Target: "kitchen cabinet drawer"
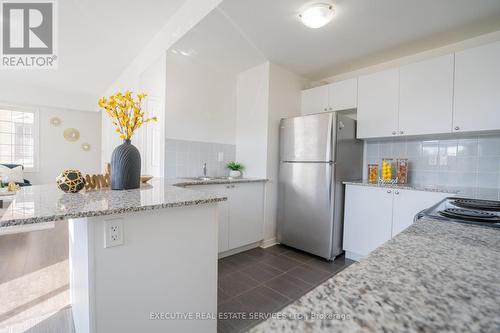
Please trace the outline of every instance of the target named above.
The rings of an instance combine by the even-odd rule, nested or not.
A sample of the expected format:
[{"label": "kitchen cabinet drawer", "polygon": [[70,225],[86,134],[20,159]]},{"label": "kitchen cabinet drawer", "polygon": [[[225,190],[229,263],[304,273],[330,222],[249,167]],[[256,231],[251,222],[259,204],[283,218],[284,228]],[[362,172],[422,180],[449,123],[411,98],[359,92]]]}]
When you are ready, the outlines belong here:
[{"label": "kitchen cabinet drawer", "polygon": [[460,132],[500,130],[500,42],[494,43],[458,52],[455,55],[455,85],[454,98],[453,131]]},{"label": "kitchen cabinet drawer", "polygon": [[398,111],[399,89],[399,69],[395,68],[359,77],[358,82],[357,137],[360,139],[367,138],[388,137],[398,135]]}]

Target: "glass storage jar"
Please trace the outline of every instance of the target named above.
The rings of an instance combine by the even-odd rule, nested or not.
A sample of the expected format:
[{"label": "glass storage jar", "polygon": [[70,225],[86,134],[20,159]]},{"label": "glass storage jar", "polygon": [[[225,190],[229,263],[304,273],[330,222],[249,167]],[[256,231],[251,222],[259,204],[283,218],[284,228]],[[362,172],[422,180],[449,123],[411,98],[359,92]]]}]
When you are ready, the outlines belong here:
[{"label": "glass storage jar", "polygon": [[382,161],[382,179],[385,181],[391,181],[393,178],[393,159],[391,158],[384,158]]},{"label": "glass storage jar", "polygon": [[400,159],[397,159],[396,163],[397,179],[398,184],[407,184],[408,182],[408,159],[404,158]]},{"label": "glass storage jar", "polygon": [[372,184],[374,184],[378,182],[378,164],[368,164],[368,182]]}]

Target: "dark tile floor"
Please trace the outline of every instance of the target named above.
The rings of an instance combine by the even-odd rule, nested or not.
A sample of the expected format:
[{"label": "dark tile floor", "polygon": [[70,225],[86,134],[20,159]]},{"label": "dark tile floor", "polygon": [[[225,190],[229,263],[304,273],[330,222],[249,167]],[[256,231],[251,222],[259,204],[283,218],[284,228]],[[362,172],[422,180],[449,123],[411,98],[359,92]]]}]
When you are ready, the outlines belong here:
[{"label": "dark tile floor", "polygon": [[233,332],[242,332],[259,323],[257,319],[250,319],[250,314],[276,312],[299,298],[352,263],[349,259],[345,259],[343,255],[338,257],[332,263],[321,258],[281,245],[277,245],[266,249],[257,248],[228,257],[219,260],[218,285],[218,309],[220,316],[224,318],[218,320],[218,332],[222,333]]}]

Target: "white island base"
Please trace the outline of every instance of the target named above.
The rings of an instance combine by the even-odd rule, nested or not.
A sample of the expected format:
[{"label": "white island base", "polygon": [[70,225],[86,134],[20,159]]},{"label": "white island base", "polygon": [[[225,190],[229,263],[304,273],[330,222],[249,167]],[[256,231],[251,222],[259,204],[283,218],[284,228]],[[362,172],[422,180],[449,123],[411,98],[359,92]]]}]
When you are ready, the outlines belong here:
[{"label": "white island base", "polygon": [[[191,316],[217,316],[217,203],[208,204],[125,213],[117,215],[69,219],[70,249],[70,280],[71,300],[76,333],[146,332],[216,332],[217,320],[188,318]],[[118,219],[123,222],[123,245],[105,248],[105,229],[108,221]],[[187,319],[168,319],[178,315]]]}]

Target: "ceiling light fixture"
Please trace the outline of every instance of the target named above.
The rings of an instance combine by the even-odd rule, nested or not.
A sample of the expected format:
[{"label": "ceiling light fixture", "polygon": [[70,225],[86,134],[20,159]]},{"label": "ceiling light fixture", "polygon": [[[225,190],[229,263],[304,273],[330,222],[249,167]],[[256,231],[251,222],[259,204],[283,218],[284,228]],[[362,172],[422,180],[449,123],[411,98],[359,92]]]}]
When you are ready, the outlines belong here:
[{"label": "ceiling light fixture", "polygon": [[299,17],[304,25],[310,28],[317,29],[322,27],[329,23],[332,19],[335,13],[334,9],[332,4],[326,3],[314,3],[307,6],[299,15]]}]

